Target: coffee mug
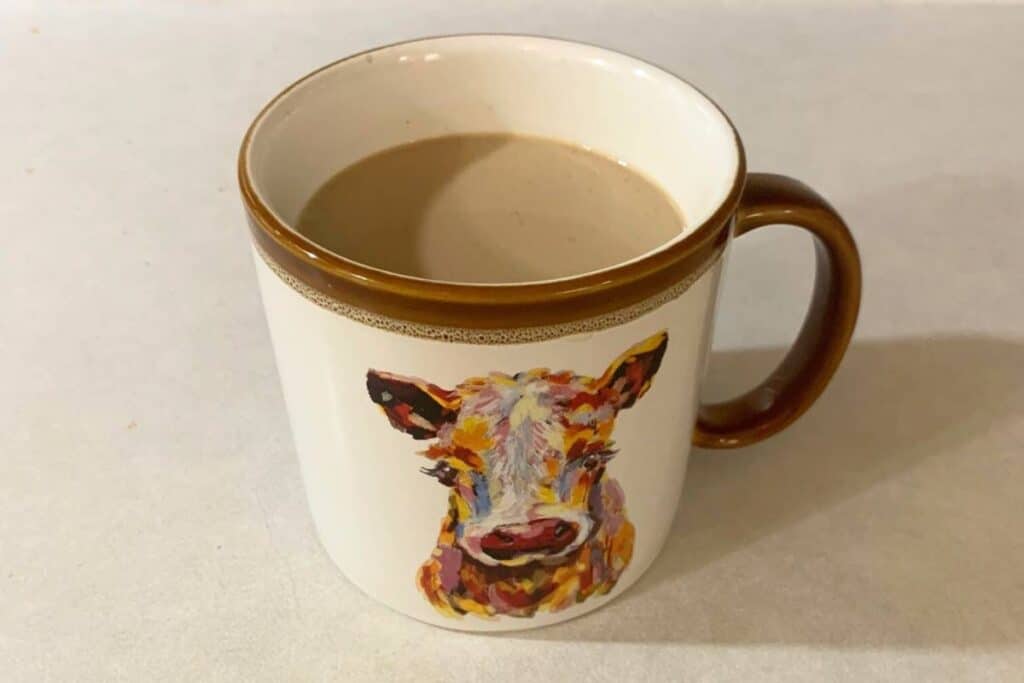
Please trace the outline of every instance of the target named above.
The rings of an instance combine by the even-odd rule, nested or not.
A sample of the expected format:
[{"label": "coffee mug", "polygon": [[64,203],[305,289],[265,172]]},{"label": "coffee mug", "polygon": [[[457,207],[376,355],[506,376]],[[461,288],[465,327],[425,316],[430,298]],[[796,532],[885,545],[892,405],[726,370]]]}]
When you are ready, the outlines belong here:
[{"label": "coffee mug", "polygon": [[[740,138],[723,112],[692,85],[646,62],[593,46],[545,38],[509,35],[466,35],[418,40],[374,49],[328,65],[288,87],[261,111],[243,139],[238,169],[262,297],[312,517],[325,549],[352,583],[380,602],[419,620],[458,630],[501,631],[551,624],[592,611],[633,584],[658,556],[674,519],[691,443],[704,448],[732,448],[757,442],[790,425],[820,395],[840,361],[854,328],[861,291],[857,247],[839,215],[809,187],[783,176],[747,173]],[[465,132],[517,132],[562,140],[599,150],[639,169],[658,182],[688,218],[685,232],[655,250],[605,269],[554,280],[494,285],[434,281],[368,267],[306,239],[292,228],[305,202],[331,175],[372,153],[420,139]],[[815,237],[817,266],[812,302],[796,343],[777,369],[757,388],[728,402],[700,405],[696,394],[707,356],[720,276],[731,239],[762,226],[781,223],[803,227]]]}]

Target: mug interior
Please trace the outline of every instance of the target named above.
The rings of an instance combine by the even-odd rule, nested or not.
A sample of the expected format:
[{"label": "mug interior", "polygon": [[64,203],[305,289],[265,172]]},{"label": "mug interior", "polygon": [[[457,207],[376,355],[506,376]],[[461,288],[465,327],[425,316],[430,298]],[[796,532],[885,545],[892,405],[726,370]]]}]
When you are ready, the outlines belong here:
[{"label": "mug interior", "polygon": [[653,250],[612,267],[641,260],[686,238],[726,201],[739,173],[741,152],[732,125],[714,103],[686,82],[648,63],[597,47],[546,38],[502,35],[474,35],[426,39],[379,48],[336,62],[303,79],[281,94],[258,116],[243,147],[241,172],[247,174],[254,193],[283,225],[291,229],[311,195],[339,171],[376,152],[421,139],[461,133],[516,133],[555,139],[589,148],[625,163],[657,182],[682,211],[686,223],[680,235]]}]

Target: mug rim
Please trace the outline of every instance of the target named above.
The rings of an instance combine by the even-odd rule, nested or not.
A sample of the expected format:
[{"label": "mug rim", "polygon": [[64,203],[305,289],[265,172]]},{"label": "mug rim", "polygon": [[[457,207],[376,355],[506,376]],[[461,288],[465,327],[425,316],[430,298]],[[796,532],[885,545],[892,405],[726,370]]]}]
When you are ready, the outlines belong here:
[{"label": "mug rim", "polygon": [[[311,289],[305,296],[320,294],[344,306],[418,324],[487,329],[548,325],[579,320],[634,305],[686,280],[693,280],[718,258],[728,240],[734,212],[743,190],[746,177],[745,153],[740,136],[726,113],[711,97],[685,79],[649,61],[619,51],[585,42],[532,34],[471,32],[420,37],[372,47],[335,60],[310,72],[285,87],[263,106],[250,124],[242,140],[237,161],[238,182],[256,250],[272,268],[296,289]],[[563,45],[588,47],[654,67],[671,79],[693,90],[718,112],[731,132],[737,158],[728,191],[709,215],[686,234],[633,259],[595,270],[556,279],[505,283],[469,283],[428,279],[373,267],[340,255],[303,236],[273,211],[256,190],[249,163],[256,130],[276,104],[325,71],[384,49],[456,38],[528,39]]]}]

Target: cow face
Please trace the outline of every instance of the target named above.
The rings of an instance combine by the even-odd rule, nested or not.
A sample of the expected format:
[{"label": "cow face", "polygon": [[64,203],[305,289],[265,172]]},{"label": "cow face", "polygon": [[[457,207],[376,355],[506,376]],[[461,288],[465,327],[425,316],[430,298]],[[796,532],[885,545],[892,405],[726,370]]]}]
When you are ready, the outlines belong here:
[{"label": "cow face", "polygon": [[380,406],[394,427],[419,440],[434,440],[422,454],[431,462],[421,470],[450,489],[451,543],[483,565],[521,566],[533,562],[556,563],[588,540],[601,522],[599,486],[606,467],[616,452],[612,434],[618,412],[632,406],[648,389],[666,351],[668,334],[662,332],[628,349],[597,378],[539,368],[510,375],[496,373],[464,381],[451,391],[420,380],[372,370],[367,374],[367,389],[372,400]]}]

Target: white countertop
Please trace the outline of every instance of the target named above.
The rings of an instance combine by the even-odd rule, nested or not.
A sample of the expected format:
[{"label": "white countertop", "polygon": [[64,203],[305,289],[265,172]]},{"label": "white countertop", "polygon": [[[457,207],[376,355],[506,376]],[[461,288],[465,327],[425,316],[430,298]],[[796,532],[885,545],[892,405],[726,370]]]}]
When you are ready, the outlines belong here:
[{"label": "white countertop", "polygon": [[[343,2],[284,10],[276,2],[181,2],[126,4],[5,2],[0,12],[0,430],[0,670],[5,681],[294,680],[526,681],[531,680],[1019,680],[1024,667],[1024,122],[1024,6],[778,6],[604,2]],[[744,136],[751,169],[791,173],[818,188],[845,214],[861,245],[866,287],[861,323],[847,361],[821,402],[783,436],[739,452],[694,453],[672,539],[649,575],[605,609],[561,626],[499,637],[458,634],[419,624],[377,605],[348,584],[318,546],[308,517],[255,282],[234,177],[235,152],[245,126],[266,99],[299,75],[349,52],[418,35],[473,30],[554,34],[607,45],[658,62],[700,85],[725,107]],[[753,383],[795,333],[811,282],[811,244],[794,229],[745,237],[735,248],[717,331],[711,389],[717,396]]]}]

